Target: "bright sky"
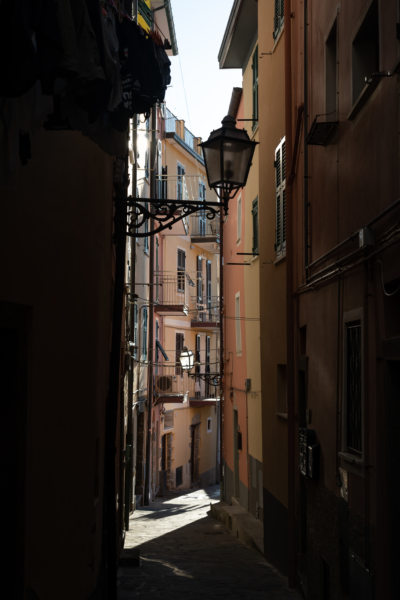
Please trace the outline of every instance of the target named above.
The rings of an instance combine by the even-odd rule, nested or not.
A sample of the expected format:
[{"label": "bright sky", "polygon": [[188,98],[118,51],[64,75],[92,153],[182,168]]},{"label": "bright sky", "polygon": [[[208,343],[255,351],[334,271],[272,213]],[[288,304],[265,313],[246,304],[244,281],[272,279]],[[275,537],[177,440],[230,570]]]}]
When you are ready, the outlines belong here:
[{"label": "bright sky", "polygon": [[199,136],[206,140],[212,130],[220,127],[223,117],[227,114],[233,87],[241,87],[241,69],[219,69],[218,56],[228,18],[233,4],[233,0],[171,0],[176,35],[179,55],[171,58],[171,83],[167,90],[166,97],[166,105],[176,117],[185,120],[185,125],[195,136]]}]

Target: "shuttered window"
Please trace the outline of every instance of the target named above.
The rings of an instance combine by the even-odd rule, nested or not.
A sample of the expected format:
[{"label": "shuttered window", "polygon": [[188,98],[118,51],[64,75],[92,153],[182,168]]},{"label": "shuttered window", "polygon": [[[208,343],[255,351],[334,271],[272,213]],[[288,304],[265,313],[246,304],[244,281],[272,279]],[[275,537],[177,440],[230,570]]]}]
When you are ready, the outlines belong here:
[{"label": "shuttered window", "polygon": [[361,455],[363,450],[362,429],[362,328],[360,320],[345,323],[345,349],[346,353],[345,358],[345,425],[344,429],[345,439],[345,450],[351,453]]},{"label": "shuttered window", "polygon": [[253,129],[257,128],[258,114],[258,45],[254,52],[252,60],[252,83],[253,87],[252,91],[253,97],[252,99],[253,103],[252,113],[253,123]]},{"label": "shuttered window", "polygon": [[286,147],[285,138],[283,138],[275,151],[275,161],[276,193],[276,232],[275,249],[278,254],[283,254],[286,249]]},{"label": "shuttered window", "polygon": [[274,7],[274,26],[273,37],[275,40],[278,36],[283,26],[284,20],[284,0],[275,0]]},{"label": "shuttered window", "polygon": [[259,249],[258,220],[258,199],[257,197],[254,201],[253,199],[252,208],[252,216],[253,232],[252,253],[257,254]]},{"label": "shuttered window", "polygon": [[176,357],[175,374],[183,376],[183,372],[180,361],[180,356],[182,352],[184,345],[184,334],[180,333],[176,333]]},{"label": "shuttered window", "polygon": [[179,249],[177,251],[177,289],[180,293],[185,291],[185,279],[186,257],[185,250]]}]

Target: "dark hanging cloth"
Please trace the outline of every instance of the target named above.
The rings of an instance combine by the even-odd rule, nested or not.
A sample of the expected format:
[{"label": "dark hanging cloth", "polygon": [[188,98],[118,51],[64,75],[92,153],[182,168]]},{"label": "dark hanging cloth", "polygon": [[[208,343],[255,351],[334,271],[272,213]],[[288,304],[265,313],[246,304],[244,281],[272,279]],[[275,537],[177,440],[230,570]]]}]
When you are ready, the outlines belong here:
[{"label": "dark hanging cloth", "polygon": [[166,87],[170,81],[170,62],[163,48],[154,42],[136,23],[124,18],[117,26],[120,52],[122,95],[122,102],[112,114],[111,119],[114,127],[118,130],[126,129],[129,119],[135,114],[148,114],[152,106],[158,101],[162,101],[165,96]]},{"label": "dark hanging cloth", "polygon": [[34,9],[31,0],[1,0],[0,6],[0,97],[17,97],[28,91],[34,84],[38,76],[38,65],[33,33]]}]

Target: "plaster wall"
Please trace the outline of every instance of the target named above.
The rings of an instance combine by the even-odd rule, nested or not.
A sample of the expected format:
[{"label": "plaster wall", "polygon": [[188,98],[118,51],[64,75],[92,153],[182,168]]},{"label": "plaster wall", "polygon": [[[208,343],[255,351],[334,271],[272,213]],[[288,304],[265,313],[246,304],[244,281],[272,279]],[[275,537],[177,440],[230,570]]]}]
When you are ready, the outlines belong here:
[{"label": "plaster wall", "polygon": [[283,506],[287,506],[287,424],[285,418],[277,415],[277,376],[278,365],[286,365],[286,271],[285,256],[278,256],[275,250],[276,212],[275,177],[275,149],[285,135],[284,106],[284,30],[280,33],[275,42],[272,35],[274,10],[274,4],[259,2],[258,7],[259,39],[259,103],[260,107],[259,138],[260,142],[259,153],[260,159],[259,172],[260,280],[260,300],[261,376],[263,394],[262,407],[264,488]]},{"label": "plaster wall", "polygon": [[39,131],[32,138],[32,158],[26,166],[20,168],[15,182],[1,188],[0,249],[2,279],[0,300],[28,307],[31,315],[28,365],[30,394],[27,399],[26,498],[26,571],[29,577],[27,584],[41,597],[53,597],[55,588],[60,599],[72,597],[77,588],[87,598],[93,590],[99,569],[102,522],[102,493],[104,410],[107,393],[111,326],[112,272],[112,160],[87,139],[76,133]]}]

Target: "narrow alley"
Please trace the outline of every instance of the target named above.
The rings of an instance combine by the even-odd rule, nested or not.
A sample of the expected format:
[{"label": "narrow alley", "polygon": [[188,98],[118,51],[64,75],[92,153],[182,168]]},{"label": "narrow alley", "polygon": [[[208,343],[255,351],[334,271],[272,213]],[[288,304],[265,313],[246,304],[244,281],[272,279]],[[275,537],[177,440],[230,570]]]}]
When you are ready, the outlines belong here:
[{"label": "narrow alley", "polygon": [[130,529],[126,533],[125,547],[118,578],[118,600],[169,598],[212,599],[224,598],[253,600],[257,599],[272,600],[298,600],[301,596],[287,588],[286,581],[267,562],[259,552],[234,538],[221,522],[209,515],[210,506],[219,502],[219,485],[205,489],[191,490],[169,495],[135,511],[130,520]]}]

